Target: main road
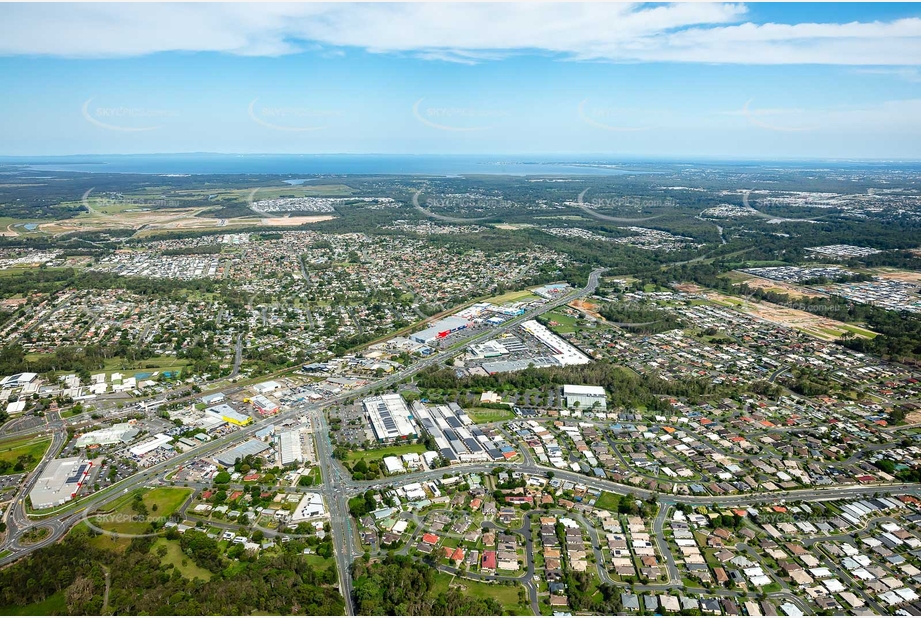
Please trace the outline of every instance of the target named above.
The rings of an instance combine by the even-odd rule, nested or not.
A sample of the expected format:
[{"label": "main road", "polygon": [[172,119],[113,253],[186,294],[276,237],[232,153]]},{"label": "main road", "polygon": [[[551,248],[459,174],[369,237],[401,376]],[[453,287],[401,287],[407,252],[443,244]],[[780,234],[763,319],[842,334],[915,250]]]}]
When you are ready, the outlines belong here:
[{"label": "main road", "polygon": [[[102,490],[50,512],[36,515],[34,522],[25,511],[25,500],[45,466],[63,448],[67,435],[64,423],[59,417],[51,424],[53,442],[40,463],[26,480],[5,516],[8,526],[6,538],[0,549],[9,549],[12,553],[0,559],[0,566],[10,563],[30,552],[59,540],[69,528],[106,501],[156,481],[157,477],[184,463],[214,454],[254,434],[265,426],[307,414],[312,415],[316,422],[318,441],[318,456],[325,482],[324,493],[335,498],[328,500],[333,518],[338,520],[331,523],[342,585],[346,602],[350,603],[348,584],[348,562],[354,553],[353,536],[347,510],[348,495],[362,489],[361,485],[355,483],[333,463],[323,409],[378,389],[394,385],[427,368],[441,363],[457,354],[458,349],[446,349],[382,379],[314,405],[297,406],[276,416],[267,418],[178,456],[145,469]],[[590,273],[586,286],[555,299],[464,341],[466,346],[494,337],[521,323],[594,292],[605,269],[596,269]],[[48,528],[49,532],[40,542],[27,545],[20,543],[21,536],[36,527]],[[235,352],[239,355],[241,340],[237,338]],[[346,547],[347,552],[340,552],[340,547]],[[349,554],[340,558],[340,553]]]}]

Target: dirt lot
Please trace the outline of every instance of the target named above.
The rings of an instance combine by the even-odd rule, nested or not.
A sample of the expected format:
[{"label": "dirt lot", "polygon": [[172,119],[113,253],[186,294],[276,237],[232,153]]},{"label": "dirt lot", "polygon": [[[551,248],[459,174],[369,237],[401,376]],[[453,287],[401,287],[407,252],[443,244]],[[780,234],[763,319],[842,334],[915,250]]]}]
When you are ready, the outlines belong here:
[{"label": "dirt lot", "polygon": [[811,298],[824,298],[825,295],[812,291],[804,289],[794,285],[758,277],[753,277],[743,282],[749,287],[777,293],[789,295],[792,299]]},{"label": "dirt lot", "polygon": [[597,312],[598,306],[593,303],[579,299],[569,302],[569,306],[586,314],[598,320],[604,320]]},{"label": "dirt lot", "polygon": [[325,221],[334,219],[335,217],[331,215],[316,215],[314,216],[302,216],[280,217],[265,218],[261,219],[262,225],[271,226],[296,226],[304,224]]},{"label": "dirt lot", "polygon": [[826,341],[833,341],[839,338],[846,332],[852,332],[859,336],[866,337],[875,336],[874,332],[837,321],[820,317],[805,311],[765,302],[756,302],[728,296],[715,292],[707,292],[706,297],[723,305],[730,304],[748,314],[770,322],[792,328]]},{"label": "dirt lot", "polygon": [[921,283],[921,273],[909,271],[878,271],[875,275],[882,279],[900,281],[912,283]]}]

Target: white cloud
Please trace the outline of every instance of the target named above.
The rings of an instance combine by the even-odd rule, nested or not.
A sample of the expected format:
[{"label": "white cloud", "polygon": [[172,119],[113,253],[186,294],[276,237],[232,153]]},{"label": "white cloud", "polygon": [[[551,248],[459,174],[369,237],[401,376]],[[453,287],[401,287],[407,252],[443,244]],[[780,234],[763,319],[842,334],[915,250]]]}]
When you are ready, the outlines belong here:
[{"label": "white cloud", "polygon": [[759,64],[816,64],[908,66],[921,65],[921,19],[912,18],[883,22],[760,24],[744,22],[745,5],[728,3],[651,5],[643,4],[378,4],[112,4],[0,4],[0,54],[78,57],[134,56],[167,51],[199,51],[262,56],[284,55],[321,46],[326,50],[356,48],[376,53],[407,53],[426,59],[472,63],[504,57],[511,53],[536,52],[557,54],[570,59],[624,62],[651,61]]}]

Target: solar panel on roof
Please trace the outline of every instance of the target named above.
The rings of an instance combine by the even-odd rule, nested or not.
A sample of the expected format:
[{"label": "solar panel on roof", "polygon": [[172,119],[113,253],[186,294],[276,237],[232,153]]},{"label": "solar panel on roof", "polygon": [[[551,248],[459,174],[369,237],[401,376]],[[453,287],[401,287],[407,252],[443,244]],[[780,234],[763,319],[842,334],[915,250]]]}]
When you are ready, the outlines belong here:
[{"label": "solar panel on roof", "polygon": [[88,466],[88,464],[81,464],[75,473],[65,481],[69,484],[78,482],[82,476],[84,472]]},{"label": "solar panel on roof", "polygon": [[472,453],[477,453],[482,451],[481,447],[477,441],[471,438],[469,438],[464,440],[464,444],[466,445],[468,450]]}]

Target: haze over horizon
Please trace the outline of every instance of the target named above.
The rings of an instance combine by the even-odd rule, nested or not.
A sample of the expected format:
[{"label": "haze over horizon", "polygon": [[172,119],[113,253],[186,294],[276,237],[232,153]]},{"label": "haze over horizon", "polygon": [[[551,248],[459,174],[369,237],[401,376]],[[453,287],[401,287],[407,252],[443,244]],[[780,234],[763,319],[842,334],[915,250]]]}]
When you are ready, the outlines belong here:
[{"label": "haze over horizon", "polygon": [[765,159],[921,159],[921,8],[916,4],[714,4],[645,5],[360,4],[356,5],[0,5],[0,66],[7,95],[0,103],[1,156],[150,154],[159,153],[295,154],[592,155],[610,157]]}]

